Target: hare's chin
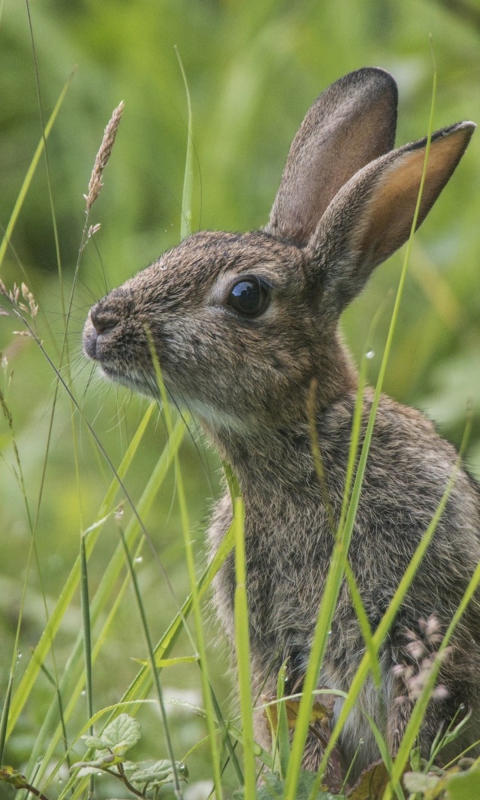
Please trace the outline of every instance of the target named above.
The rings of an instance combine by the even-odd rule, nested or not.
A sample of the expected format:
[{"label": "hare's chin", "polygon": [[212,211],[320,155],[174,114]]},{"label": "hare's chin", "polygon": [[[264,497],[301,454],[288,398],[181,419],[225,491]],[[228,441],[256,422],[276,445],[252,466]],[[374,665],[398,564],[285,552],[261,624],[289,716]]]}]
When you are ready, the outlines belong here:
[{"label": "hare's chin", "polygon": [[[169,387],[169,395],[176,405],[185,407],[202,419],[213,429],[223,428],[232,432],[247,433],[255,426],[255,420],[243,419],[226,411],[221,410],[210,404],[189,396],[178,394],[173,388]],[[122,372],[111,366],[98,363],[98,368],[102,377],[112,382],[120,384],[138,393],[157,400],[161,399],[161,393],[154,376],[136,372],[135,370],[128,372]],[[162,377],[166,378],[165,372]]]}]

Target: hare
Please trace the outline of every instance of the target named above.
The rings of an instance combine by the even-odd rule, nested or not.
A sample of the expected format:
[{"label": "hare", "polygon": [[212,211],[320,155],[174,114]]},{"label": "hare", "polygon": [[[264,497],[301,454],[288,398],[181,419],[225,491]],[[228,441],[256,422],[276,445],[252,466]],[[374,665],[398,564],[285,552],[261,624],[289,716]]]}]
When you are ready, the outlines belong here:
[{"label": "hare", "polygon": [[[278,670],[287,661],[290,686],[302,686],[334,541],[329,513],[338,524],[343,495],[358,377],[338,327],[342,311],[362,291],[372,271],[406,241],[411,230],[427,145],[426,138],[393,150],[398,92],[393,78],[382,69],[364,68],[345,76],[326,89],[312,105],[294,139],[267,226],[250,233],[197,232],[98,302],[90,311],[84,330],[84,350],[107,378],[158,398],[158,390],[150,343],[154,345],[169,394],[194,412],[211,442],[236,475],[244,498],[252,682],[255,695],[275,696]],[[376,629],[447,487],[458,455],[422,414],[383,395],[379,406],[349,552],[350,561],[372,631]],[[416,665],[410,641],[431,623],[444,633],[480,559],[480,486],[460,467],[435,535],[381,651],[381,689],[369,678],[338,742],[343,763],[353,763],[353,778],[379,756],[366,713],[372,717],[395,755],[414,705],[398,665]],[[480,738],[480,606],[475,596],[456,629],[450,653],[439,676],[443,689],[429,704],[420,738],[421,751],[426,757],[437,734],[468,711],[472,713],[460,739],[449,748],[448,758]],[[346,583],[341,588],[318,686],[347,692],[364,651],[364,642]],[[476,126],[462,121],[433,134],[418,219],[420,225],[455,169]],[[214,603],[228,638],[234,643],[234,563],[231,555],[216,578]],[[212,555],[232,521],[231,500],[227,490],[216,506],[208,536]],[[316,426],[324,473],[323,487],[315,469],[307,409],[313,381],[316,385]],[[310,733],[304,752],[304,768],[316,769],[322,757],[321,741]],[[255,722],[258,740],[268,745],[269,730],[261,712]],[[367,388],[363,397],[365,427],[374,394]],[[337,719],[342,701],[337,696],[332,715]]]}]

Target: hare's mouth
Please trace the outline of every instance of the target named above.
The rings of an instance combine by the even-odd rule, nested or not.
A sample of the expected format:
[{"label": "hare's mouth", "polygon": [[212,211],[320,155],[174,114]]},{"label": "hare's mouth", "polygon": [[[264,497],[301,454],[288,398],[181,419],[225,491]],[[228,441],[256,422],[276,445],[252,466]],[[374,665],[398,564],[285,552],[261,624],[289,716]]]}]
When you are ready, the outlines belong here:
[{"label": "hare's mouth", "polygon": [[154,375],[135,370],[127,371],[121,371],[111,365],[107,364],[99,363],[98,366],[101,373],[105,378],[109,380],[127,387],[134,391],[148,396],[158,400],[161,396],[161,392]]}]

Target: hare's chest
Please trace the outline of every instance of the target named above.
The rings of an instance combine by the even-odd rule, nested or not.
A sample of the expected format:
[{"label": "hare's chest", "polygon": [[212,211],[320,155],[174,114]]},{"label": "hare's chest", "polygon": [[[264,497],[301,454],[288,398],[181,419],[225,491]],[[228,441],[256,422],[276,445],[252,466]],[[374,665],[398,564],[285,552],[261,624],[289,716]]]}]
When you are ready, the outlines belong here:
[{"label": "hare's chest", "polygon": [[[305,509],[303,516],[293,503],[270,509],[270,513],[258,513],[247,506],[245,521],[245,540],[248,600],[252,653],[263,651],[282,660],[293,650],[308,648],[312,637],[329,563],[333,541],[326,516],[321,509]],[[230,554],[217,576],[215,584],[215,602],[218,614],[229,636],[234,636],[233,619],[235,587],[235,567],[233,554]],[[231,521],[231,512],[223,500],[216,512],[209,534],[211,549],[216,550]]]}]

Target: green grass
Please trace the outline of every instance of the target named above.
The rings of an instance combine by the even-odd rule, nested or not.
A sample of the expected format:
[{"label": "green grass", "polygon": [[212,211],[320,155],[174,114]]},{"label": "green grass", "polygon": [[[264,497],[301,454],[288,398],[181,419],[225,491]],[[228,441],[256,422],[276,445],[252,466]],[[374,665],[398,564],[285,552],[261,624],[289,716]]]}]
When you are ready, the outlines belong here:
[{"label": "green grass", "polygon": [[[35,338],[13,334],[24,322],[0,316],[4,413],[0,421],[0,637],[1,748],[4,762],[14,765],[50,798],[87,796],[89,778],[75,779],[67,768],[85,756],[84,733],[99,733],[116,716],[127,711],[141,720],[143,735],[131,750],[133,759],[187,760],[192,787],[214,781],[218,797],[231,798],[234,788],[245,785],[245,797],[253,797],[256,772],[274,765],[286,780],[285,797],[296,798],[300,760],[314,699],[307,691],[301,703],[292,751],[286,744],[286,714],[278,713],[278,752],[266,753],[252,743],[251,706],[262,702],[249,696],[248,635],[241,512],[217,558],[205,569],[202,541],[212,497],[218,495],[220,464],[204,446],[190,420],[191,436],[178,416],[94,381],[80,354],[80,332],[90,303],[198,227],[246,229],[265,223],[289,143],[308,105],[323,87],[348,70],[371,63],[393,69],[400,81],[399,143],[425,134],[431,84],[430,31],[439,67],[434,127],[474,115],[480,105],[478,32],[433,2],[341,2],[277,4],[264,0],[242,4],[140,0],[131,7],[110,0],[62,5],[49,0],[30,11],[36,56],[34,72],[27,16],[19,4],[4,3],[0,24],[0,84],[2,88],[0,168],[2,173],[0,270],[7,288],[24,280],[40,305],[36,319],[23,315]],[[401,400],[434,408],[445,433],[460,446],[469,402],[472,422],[465,456],[477,473],[480,466],[479,305],[478,285],[480,148],[475,138],[463,163],[411,247],[408,275],[398,255],[378,271],[367,292],[345,315],[345,331],[366,380]],[[345,570],[366,640],[366,652],[331,740],[331,747],[369,672],[379,675],[378,651],[435,528],[432,522],[379,628],[372,636],[345,556],[362,480],[353,470],[359,427],[353,433],[347,496],[306,685],[314,690],[340,582]],[[206,601],[213,576],[232,547],[237,552],[237,629],[240,717],[229,699],[233,679]],[[102,227],[87,243],[83,196],[108,112],[123,98],[127,105],[101,194],[87,222]],[[388,766],[393,794],[402,797],[399,780],[414,743],[434,678],[417,705],[398,758]],[[119,788],[108,775],[95,782],[100,796],[118,797]],[[391,305],[401,271],[402,304]],[[46,125],[42,131],[37,95],[37,78]],[[10,797],[14,789],[0,783],[0,797]],[[163,722],[155,709],[165,705]]]}]

